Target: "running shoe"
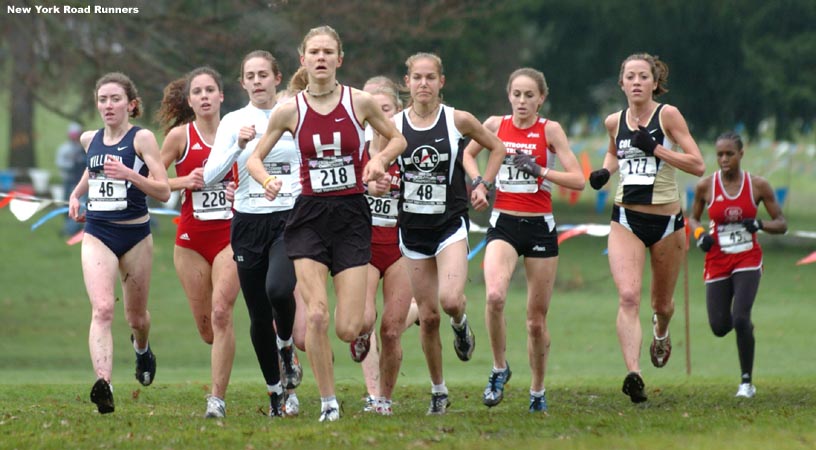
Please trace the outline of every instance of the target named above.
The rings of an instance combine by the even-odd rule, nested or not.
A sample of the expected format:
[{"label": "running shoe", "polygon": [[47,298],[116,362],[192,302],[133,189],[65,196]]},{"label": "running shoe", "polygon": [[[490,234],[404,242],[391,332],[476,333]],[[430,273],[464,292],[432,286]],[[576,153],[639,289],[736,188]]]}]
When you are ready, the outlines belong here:
[{"label": "running shoe", "polygon": [[369,333],[365,333],[357,337],[352,341],[350,343],[350,351],[352,360],[359,363],[363,361],[369,352],[371,343],[370,332]]},{"label": "running shoe", "polygon": [[444,393],[433,393],[427,415],[442,415],[446,414],[447,409],[450,405],[448,394]]},{"label": "running shoe", "polygon": [[114,400],[110,384],[102,378],[98,378],[94,384],[90,393],[90,400],[97,405],[98,411],[101,414],[105,414],[114,412]]},{"label": "running shoe", "polygon": [[365,404],[363,410],[365,412],[372,412],[376,411],[378,401],[375,397],[371,395],[367,395],[365,400]]},{"label": "running shoe", "polygon": [[647,397],[644,390],[645,385],[641,376],[636,372],[629,372],[625,378],[623,383],[622,390],[624,394],[628,395],[633,403],[641,403],[646,401]]},{"label": "running shoe", "polygon": [[653,314],[653,334],[654,338],[650,347],[650,355],[652,364],[658,368],[664,367],[668,361],[672,350],[671,340],[668,331],[664,337],[660,338],[657,337],[657,332],[656,328],[657,322],[657,315]]},{"label": "running shoe", "polygon": [[207,405],[206,412],[204,418],[225,418],[225,401],[215,396],[209,395],[207,397]]},{"label": "running shoe", "polygon": [[393,414],[392,407],[392,400],[382,400],[377,402],[377,405],[375,411],[378,414],[385,416],[390,416]]},{"label": "running shoe", "polygon": [[531,394],[530,397],[530,401],[529,412],[533,413],[536,412],[546,412],[548,408],[546,397],[546,393],[540,396],[536,396]]},{"label": "running shoe", "polygon": [[291,394],[285,391],[284,396],[285,400],[284,402],[283,411],[285,415],[291,417],[299,415],[299,401],[296,394],[293,391]]},{"label": "running shoe", "polygon": [[486,387],[483,394],[483,402],[486,406],[491,407],[498,405],[503,399],[503,393],[505,385],[509,382],[512,374],[508,363],[506,363],[506,368],[498,373],[492,370]]},{"label": "running shoe", "polygon": [[[147,349],[144,354],[140,354],[136,353],[136,367],[135,378],[144,386],[149,386],[154,381],[156,370],[156,359],[148,343]],[[134,341],[134,337],[132,334],[130,337],[132,344]]]},{"label": "running shoe", "polygon": [[756,388],[750,383],[741,383],[735,396],[739,398],[753,398],[756,393]]},{"label": "running shoe", "polygon": [[321,412],[320,419],[319,417],[319,422],[333,422],[339,420],[340,416],[340,412],[338,408],[334,407],[329,407]]},{"label": "running shoe", "polygon": [[270,407],[268,415],[272,418],[277,417],[283,417],[283,411],[284,407],[283,400],[284,394],[273,393],[269,393]]},{"label": "running shoe", "polygon": [[461,330],[457,330],[457,328],[452,325],[455,337],[454,338],[454,349],[459,359],[463,361],[468,361],[471,357],[475,347],[475,336],[468,323],[467,318],[465,318],[465,323]]},{"label": "running shoe", "polygon": [[287,389],[295,389],[301,383],[303,374],[302,367],[297,356],[296,349],[291,345],[279,349],[279,352],[282,369],[284,387]]}]

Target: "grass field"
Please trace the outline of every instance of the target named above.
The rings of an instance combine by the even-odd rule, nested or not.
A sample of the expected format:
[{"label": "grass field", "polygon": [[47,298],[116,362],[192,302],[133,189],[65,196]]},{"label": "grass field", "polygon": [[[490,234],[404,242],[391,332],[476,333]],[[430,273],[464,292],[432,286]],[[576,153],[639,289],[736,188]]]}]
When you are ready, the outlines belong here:
[{"label": "grass field", "polygon": [[[155,252],[150,310],[154,320],[150,339],[158,359],[157,382],[144,389],[133,378],[133,355],[121,306],[116,310],[114,375],[116,413],[100,417],[87,397],[94,378],[86,345],[90,310],[82,279],[79,246],[68,247],[58,236],[60,221],[55,219],[34,232],[4,209],[0,218],[0,449],[13,448],[340,448],[523,448],[816,449],[816,365],[812,335],[816,265],[797,266],[793,263],[816,249],[816,241],[763,235],[766,269],[754,311],[757,345],[754,379],[759,393],[751,402],[733,398],[740,377],[733,334],[719,340],[708,330],[702,279],[702,253],[693,248],[689,255],[690,342],[684,336],[682,276],[676,292],[677,311],[671,327],[674,350],[670,364],[659,370],[650,366],[646,339],[641,360],[650,402],[634,406],[619,390],[625,371],[615,333],[616,295],[605,255],[606,240],[582,235],[562,244],[558,278],[549,317],[552,345],[546,382],[550,410],[547,416],[527,414],[529,375],[525,345],[523,276],[517,273],[506,311],[508,326],[508,359],[515,373],[503,403],[489,410],[481,404],[481,394],[492,363],[484,323],[484,290],[480,255],[471,264],[467,307],[478,345],[470,363],[459,362],[452,349],[452,334],[446,325],[442,331],[446,381],[454,404],[446,417],[425,417],[430,385],[415,326],[402,337],[405,354],[395,401],[395,417],[370,417],[360,412],[365,391],[359,366],[351,361],[347,346],[333,338],[339,398],[344,405],[344,419],[331,425],[318,424],[319,398],[309,367],[299,392],[303,412],[299,418],[271,421],[260,413],[268,408],[262,377],[249,341],[247,312],[241,298],[235,306],[237,353],[228,397],[228,418],[216,421],[202,419],[209,382],[209,348],[200,341],[172,263],[174,226],[168,217],[160,217],[154,230]],[[747,145],[745,167],[770,179],[774,186],[791,188],[784,208],[791,230],[816,230],[814,135],[792,148],[761,140]],[[53,172],[53,151],[63,138],[67,122],[39,110],[35,119],[37,163]],[[588,189],[576,207],[558,202],[555,206],[559,223],[608,223],[609,203],[602,214],[594,211],[595,193]],[[573,139],[575,150],[587,151],[595,167],[599,165],[606,138]],[[711,143],[700,142],[710,172],[715,168]],[[645,334],[648,338],[650,311],[647,300],[640,312]],[[7,148],[0,145],[0,168],[7,167]],[[685,351],[691,346],[691,376],[686,374]],[[7,142],[7,122],[0,122],[0,142]],[[694,184],[693,177],[680,176],[681,188]],[[475,222],[485,225],[485,215],[475,215]],[[471,246],[483,237],[471,235]]]},{"label": "grass field", "polygon": [[[752,402],[733,399],[739,373],[733,334],[719,340],[708,331],[701,277],[702,254],[695,250],[689,254],[692,374],[686,376],[682,278],[676,293],[677,311],[672,326],[674,350],[671,362],[662,370],[650,366],[644,341],[642,366],[650,401],[642,406],[633,405],[619,390],[625,371],[615,335],[616,296],[604,251],[606,240],[582,235],[562,244],[558,281],[549,318],[552,346],[546,383],[551,412],[545,418],[526,413],[529,379],[525,348],[523,276],[517,274],[507,309],[509,362],[515,372],[504,403],[490,410],[481,405],[481,392],[492,364],[483,320],[484,296],[480,257],[471,262],[468,311],[478,340],[472,361],[460,363],[451,348],[452,334],[447,326],[442,329],[446,379],[454,405],[448,417],[426,418],[429,384],[415,326],[402,337],[405,354],[393,418],[370,417],[359,413],[365,393],[359,366],[350,360],[347,346],[333,339],[339,400],[344,403],[344,419],[332,425],[317,424],[319,400],[309,368],[299,392],[304,413],[296,419],[269,422],[258,410],[267,408],[263,382],[248,337],[248,318],[242,300],[236,304],[237,355],[228,397],[228,418],[211,422],[201,418],[209,381],[209,349],[199,339],[172,264],[173,225],[167,216],[158,219],[150,308],[154,320],[150,339],[159,360],[156,384],[144,389],[133,379],[133,356],[121,307],[117,309],[114,333],[116,343],[113,380],[117,409],[113,415],[99,416],[87,396],[94,378],[86,346],[90,310],[81,276],[78,246],[68,247],[57,236],[60,224],[55,219],[33,233],[6,210],[0,210],[0,253],[3,259],[0,287],[0,448],[199,447],[203,442],[213,448],[312,448],[317,445],[347,448],[375,447],[400,448],[816,448],[816,389],[813,382],[816,366],[810,337],[816,306],[813,302],[813,266],[794,266],[795,261],[813,251],[813,242],[763,236],[766,269],[754,313],[757,343],[755,379],[759,394]],[[607,213],[596,215],[585,201],[572,208],[558,204],[563,222],[607,222]],[[640,314],[648,337],[650,310],[646,303]],[[792,228],[811,222],[809,214],[793,217]],[[473,246],[482,237],[471,235]]]}]

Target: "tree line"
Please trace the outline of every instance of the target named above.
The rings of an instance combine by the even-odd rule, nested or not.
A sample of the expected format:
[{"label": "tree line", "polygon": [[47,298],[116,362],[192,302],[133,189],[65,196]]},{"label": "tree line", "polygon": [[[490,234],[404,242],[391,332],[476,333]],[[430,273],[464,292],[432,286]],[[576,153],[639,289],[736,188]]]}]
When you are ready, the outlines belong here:
[{"label": "tree line", "polygon": [[[164,85],[198,65],[211,65],[225,76],[226,111],[240,107],[246,100],[237,82],[241,57],[251,49],[267,49],[277,56],[286,78],[299,66],[297,48],[307,29],[323,24],[331,25],[340,32],[346,56],[339,75],[344,83],[360,87],[368,77],[380,74],[402,79],[406,57],[419,51],[434,52],[442,56],[447,82],[443,92],[445,100],[480,117],[509,112],[505,92],[506,78],[513,69],[527,65],[545,72],[551,92],[543,114],[566,123],[583,117],[602,117],[626,104],[617,84],[620,62],[631,53],[646,52],[660,56],[670,67],[669,93],[659,99],[680,107],[697,138],[707,138],[742,123],[747,134],[754,134],[763,118],[775,118],[777,138],[787,137],[813,122],[816,114],[816,4],[811,0],[669,0],[658,2],[639,0],[409,0],[398,2],[382,0],[249,0],[185,0],[144,2],[137,14],[105,15],[13,14],[0,10],[1,62],[0,87],[9,93],[10,149],[8,167],[34,167],[33,114],[35,104],[76,121],[93,121],[93,82],[108,71],[125,71],[138,85],[149,115],[157,109]],[[124,0],[111,0],[109,6],[128,6]]]}]

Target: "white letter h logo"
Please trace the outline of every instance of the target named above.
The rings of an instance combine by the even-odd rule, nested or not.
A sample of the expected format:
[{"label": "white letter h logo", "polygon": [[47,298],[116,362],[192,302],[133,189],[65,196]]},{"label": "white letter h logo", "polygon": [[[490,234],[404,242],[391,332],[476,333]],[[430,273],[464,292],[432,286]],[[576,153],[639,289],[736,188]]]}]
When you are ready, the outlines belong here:
[{"label": "white letter h logo", "polygon": [[[323,158],[326,156],[340,156],[341,144],[341,133],[338,131],[334,131],[332,137],[333,141],[329,144],[322,144],[320,137],[317,133],[313,135],[313,143],[315,148],[316,156],[319,158]],[[329,151],[333,151],[333,155],[326,155],[324,154]]]}]

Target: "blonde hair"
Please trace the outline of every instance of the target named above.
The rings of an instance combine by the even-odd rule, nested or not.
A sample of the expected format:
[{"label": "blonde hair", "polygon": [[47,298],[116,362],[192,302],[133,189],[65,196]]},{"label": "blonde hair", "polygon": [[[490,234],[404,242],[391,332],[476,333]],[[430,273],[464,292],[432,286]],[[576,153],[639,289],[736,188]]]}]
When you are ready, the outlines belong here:
[{"label": "blonde hair", "polygon": [[363,90],[373,95],[376,94],[383,94],[391,97],[398,110],[402,110],[404,102],[402,98],[407,92],[398,85],[398,84],[388,77],[380,75],[369,78],[364,84]]},{"label": "blonde hair", "polygon": [[293,94],[295,94],[303,90],[307,87],[308,83],[308,74],[306,68],[301,66],[292,76],[289,81],[287,87],[287,91]]},{"label": "blonde hair", "polygon": [[323,25],[310,29],[304,37],[298,49],[300,56],[305,55],[306,45],[308,40],[317,35],[327,35],[336,41],[338,48],[338,55],[342,58],[344,54],[343,51],[342,42],[337,31],[330,26],[326,25]]},{"label": "blonde hair", "polygon": [[129,112],[129,117],[134,118],[138,118],[142,112],[142,101],[138,94],[138,90],[132,80],[126,75],[120,72],[111,72],[104,75],[97,80],[94,93],[95,99],[98,99],[98,92],[102,85],[112,83],[117,84],[122,87],[125,92],[128,102],[135,101],[136,104],[132,111]]},{"label": "blonde hair", "polygon": [[652,93],[656,97],[669,91],[666,87],[668,80],[669,70],[668,66],[655,55],[654,56],[644,52],[645,53],[636,53],[629,56],[622,62],[619,75],[619,85],[623,85],[623,75],[626,64],[631,61],[640,60],[647,62],[650,66],[651,72],[656,83],[656,86]]},{"label": "blonde hair", "polygon": [[436,65],[440,75],[444,74],[443,66],[441,58],[437,55],[433,53],[420,52],[410,56],[406,59],[405,64],[407,68],[407,73],[410,74],[414,63],[420,59],[431,59]]}]

